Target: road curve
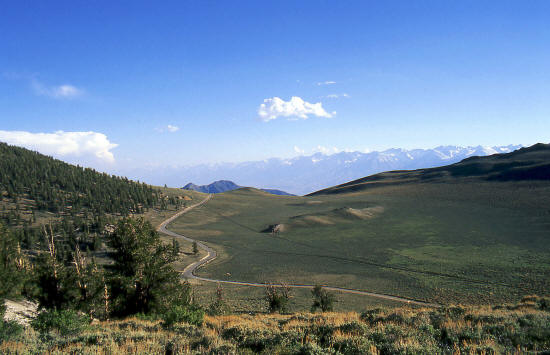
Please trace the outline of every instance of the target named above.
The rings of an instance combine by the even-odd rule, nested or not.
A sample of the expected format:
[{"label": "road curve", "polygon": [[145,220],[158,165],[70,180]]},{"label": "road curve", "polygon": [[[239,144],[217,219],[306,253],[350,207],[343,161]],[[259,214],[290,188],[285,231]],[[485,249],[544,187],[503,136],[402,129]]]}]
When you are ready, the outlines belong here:
[{"label": "road curve", "polygon": [[[279,284],[254,283],[248,282],[221,280],[213,279],[196,276],[194,272],[200,267],[215,259],[217,255],[216,251],[202,242],[171,231],[165,227],[177,218],[195,208],[205,204],[214,196],[210,193],[205,199],[198,203],[185,208],[164,221],[157,227],[157,231],[176,238],[180,238],[189,242],[196,242],[198,247],[207,252],[207,255],[195,262],[185,267],[182,273],[184,278],[198,280],[208,282],[256,287],[264,287],[271,285],[275,287],[306,288],[311,289],[316,285],[300,284],[287,284],[283,285]],[[381,299],[394,301],[423,306],[438,307],[442,305],[396,296],[360,290],[322,285],[325,290],[368,296]]]},{"label": "road curve", "polygon": [[202,205],[208,202],[213,196],[213,194],[209,194],[205,199],[198,203],[185,208],[164,221],[157,227],[157,231],[176,238],[180,238],[189,242],[196,242],[198,247],[199,248],[207,252],[207,255],[195,262],[187,266],[182,273],[185,278],[190,278],[199,279],[194,275],[194,271],[201,266],[215,259],[217,255],[216,251],[203,243],[203,242],[186,237],[180,234],[174,232],[167,229],[166,226],[177,218],[193,209]]}]

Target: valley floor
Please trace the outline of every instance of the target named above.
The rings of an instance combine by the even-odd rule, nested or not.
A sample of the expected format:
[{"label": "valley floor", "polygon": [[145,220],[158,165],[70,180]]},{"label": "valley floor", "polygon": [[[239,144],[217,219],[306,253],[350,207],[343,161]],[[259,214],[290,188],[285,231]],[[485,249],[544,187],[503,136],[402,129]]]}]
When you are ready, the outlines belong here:
[{"label": "valley floor", "polygon": [[[217,251],[217,259],[195,272],[199,276],[212,279],[260,283],[317,284],[363,290],[441,304],[463,303],[480,304],[518,301],[524,294],[546,294],[550,288],[550,240],[547,236],[550,231],[550,189],[544,184],[471,183],[467,184],[419,184],[412,186],[395,186],[351,194],[307,197],[276,197],[249,189],[220,194],[206,204],[177,219],[167,227],[172,231],[204,242]],[[374,301],[342,296],[343,309],[357,310]],[[257,293],[251,289],[242,289],[241,299]],[[308,310],[297,306],[301,301],[297,301],[296,311]],[[227,285],[223,286],[236,290],[240,288]]]}]

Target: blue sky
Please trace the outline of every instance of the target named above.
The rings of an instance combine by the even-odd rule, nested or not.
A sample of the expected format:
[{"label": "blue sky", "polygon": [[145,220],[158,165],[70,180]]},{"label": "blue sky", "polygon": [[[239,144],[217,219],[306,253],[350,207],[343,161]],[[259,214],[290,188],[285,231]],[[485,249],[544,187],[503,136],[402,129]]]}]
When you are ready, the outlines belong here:
[{"label": "blue sky", "polygon": [[[148,164],[178,165],[284,157],[314,152],[318,146],[357,150],[378,150],[392,147],[425,148],[441,145],[487,145],[528,144],[550,141],[550,2],[544,1],[104,1],[4,1],[0,7],[0,138],[75,161],[117,170]],[[261,116],[261,104],[272,111]],[[58,131],[83,133],[50,135]]]}]

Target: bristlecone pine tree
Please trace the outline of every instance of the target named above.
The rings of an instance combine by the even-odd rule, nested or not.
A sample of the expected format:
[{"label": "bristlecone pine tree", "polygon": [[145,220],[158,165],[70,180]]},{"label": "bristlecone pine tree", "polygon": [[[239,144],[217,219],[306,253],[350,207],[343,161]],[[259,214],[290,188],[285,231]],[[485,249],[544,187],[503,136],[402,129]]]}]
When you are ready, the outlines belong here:
[{"label": "bristlecone pine tree", "polygon": [[119,221],[114,231],[108,239],[108,244],[114,251],[112,255],[114,262],[111,269],[111,284],[113,308],[115,315],[124,316],[139,313],[162,313],[169,303],[178,302],[178,298],[187,300],[183,303],[190,303],[190,297],[186,296],[189,286],[182,283],[179,273],[174,270],[172,264],[176,260],[178,251],[174,244],[169,245],[162,243],[158,234],[149,222],[141,218],[124,218]]}]

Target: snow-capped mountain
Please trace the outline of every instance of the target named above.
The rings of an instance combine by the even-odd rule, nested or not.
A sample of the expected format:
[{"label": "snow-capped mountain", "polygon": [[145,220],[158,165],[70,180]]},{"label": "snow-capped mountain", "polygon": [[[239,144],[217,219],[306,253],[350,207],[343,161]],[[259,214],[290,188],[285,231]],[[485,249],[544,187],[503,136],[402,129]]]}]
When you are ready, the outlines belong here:
[{"label": "snow-capped mountain", "polygon": [[155,175],[147,176],[146,172],[142,172],[136,177],[141,180],[160,185],[181,186],[188,181],[203,183],[221,179],[231,180],[242,186],[260,186],[278,189],[297,194],[304,194],[383,171],[416,169],[433,167],[451,164],[472,156],[484,156],[499,153],[507,153],[523,147],[520,144],[496,147],[488,147],[478,146],[474,147],[442,146],[431,149],[417,149],[409,150],[393,148],[384,151],[362,152],[342,152],[329,155],[319,153],[309,156],[300,156],[289,159],[272,158],[268,160],[237,163],[223,163],[211,165],[200,165],[191,167],[163,169],[162,176],[158,175],[158,169]]}]

